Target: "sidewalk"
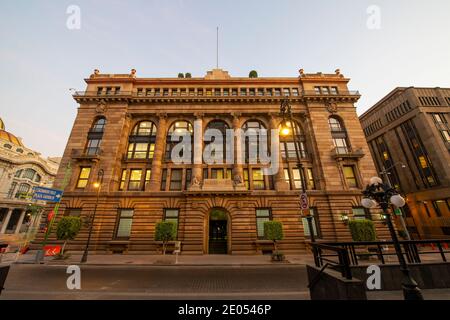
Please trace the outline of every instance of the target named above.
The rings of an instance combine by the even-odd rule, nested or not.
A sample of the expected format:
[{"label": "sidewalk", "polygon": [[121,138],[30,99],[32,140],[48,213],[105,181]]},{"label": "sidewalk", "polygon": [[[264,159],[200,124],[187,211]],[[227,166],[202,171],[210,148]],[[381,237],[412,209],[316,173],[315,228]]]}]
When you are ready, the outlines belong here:
[{"label": "sidewalk", "polygon": [[[286,255],[286,261],[282,262],[271,262],[271,255],[179,255],[178,258],[174,255],[170,254],[166,255],[126,255],[128,254],[118,255],[90,254],[85,265],[140,265],[147,266],[151,265],[158,266],[218,266],[257,266],[304,265],[308,263],[313,263],[312,255]],[[6,254],[3,258],[3,263],[16,263],[27,264],[34,263],[36,252],[33,251],[26,254],[18,256],[16,261],[14,254]],[[62,265],[79,264],[81,259],[81,254],[72,254],[67,260],[56,260],[51,257],[46,257],[44,263],[48,265]]]}]

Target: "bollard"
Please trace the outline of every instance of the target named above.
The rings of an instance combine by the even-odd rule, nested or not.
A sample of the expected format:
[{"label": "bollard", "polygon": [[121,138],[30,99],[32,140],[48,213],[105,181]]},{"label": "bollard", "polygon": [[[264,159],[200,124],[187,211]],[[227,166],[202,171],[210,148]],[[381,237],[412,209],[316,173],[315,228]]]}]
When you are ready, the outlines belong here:
[{"label": "bollard", "polygon": [[4,266],[0,266],[0,296],[4,288],[4,284],[6,280],[9,270],[10,266],[8,265],[2,265]]}]

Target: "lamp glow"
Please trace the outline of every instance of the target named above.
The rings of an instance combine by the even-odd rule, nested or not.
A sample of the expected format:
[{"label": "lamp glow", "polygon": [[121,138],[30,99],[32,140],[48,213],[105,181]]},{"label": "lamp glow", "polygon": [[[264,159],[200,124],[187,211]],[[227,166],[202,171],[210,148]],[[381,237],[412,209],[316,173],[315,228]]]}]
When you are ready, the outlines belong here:
[{"label": "lamp glow", "polygon": [[371,178],[370,179],[370,185],[375,185],[382,184],[382,182],[383,182],[381,178],[377,177],[373,177]]},{"label": "lamp glow", "polygon": [[403,207],[405,204],[406,203],[404,198],[397,194],[398,195],[394,195],[390,198],[390,202],[398,208]]},{"label": "lamp glow", "polygon": [[366,208],[372,208],[376,205],[374,201],[371,199],[367,198],[363,198],[361,202],[362,205]]},{"label": "lamp glow", "polygon": [[96,182],[93,184],[94,188],[99,188],[100,187],[100,183],[98,182]]}]

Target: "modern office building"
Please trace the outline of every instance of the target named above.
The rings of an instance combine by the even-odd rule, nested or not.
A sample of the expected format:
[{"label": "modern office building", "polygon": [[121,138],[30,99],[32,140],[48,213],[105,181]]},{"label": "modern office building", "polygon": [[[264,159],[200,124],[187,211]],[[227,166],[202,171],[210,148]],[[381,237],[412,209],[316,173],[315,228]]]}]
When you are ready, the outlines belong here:
[{"label": "modern office building", "polygon": [[[284,228],[284,240],[280,241],[280,248],[286,253],[304,251],[310,230],[299,209],[299,198],[302,181],[292,136],[269,136],[268,142],[255,133],[273,129],[278,130],[283,119],[280,115],[280,105],[283,99],[289,99],[297,131],[305,187],[309,197],[310,211],[313,216],[313,231],[320,240],[350,240],[350,234],[344,218],[374,218],[380,239],[389,233],[377,214],[368,212],[360,205],[362,190],[376,170],[354,106],[360,95],[347,87],[349,80],[337,70],[332,74],[307,74],[301,69],[298,77],[231,77],[227,71],[215,68],[203,77],[181,78],[140,78],[133,69],[130,74],[102,74],[97,70],[88,78],[86,90],[73,95],[79,107],[55,183],[55,187],[61,187],[64,176],[70,176],[58,214],[90,217],[95,212],[90,250],[94,252],[157,253],[159,244],[154,240],[155,224],[160,220],[176,221],[183,254],[221,253],[236,254],[254,254],[261,251],[264,222],[270,220],[282,221]],[[250,161],[248,149],[264,150],[268,144],[268,149],[279,144],[281,164],[279,170],[265,175],[263,169],[271,165],[260,160]],[[201,154],[213,141],[207,134],[213,128],[226,142],[231,129],[231,142],[214,151],[215,161],[207,162]],[[84,227],[76,239],[69,244],[69,250],[83,250],[86,244],[89,229]],[[189,142],[183,153],[184,163],[175,162],[174,154],[180,155],[178,142],[173,140],[173,134],[179,134]],[[240,128],[245,135],[235,134]],[[70,162],[71,172],[65,169]],[[94,186],[100,181],[100,189]]]},{"label": "modern office building", "polygon": [[407,205],[403,210],[406,217],[407,226],[413,238],[437,238],[450,237],[450,93],[450,88],[429,88],[401,87],[395,89],[366,112],[359,117],[372,154],[379,172],[386,170],[387,174],[382,176],[407,196]]},{"label": "modern office building", "polygon": [[[7,240],[15,240],[22,234],[28,231],[31,226],[39,224],[40,216],[34,216],[30,210],[30,205],[37,204],[31,200],[32,188],[35,186],[46,186],[51,187],[58,169],[60,158],[50,158],[44,159],[39,153],[28,148],[23,144],[22,140],[12,133],[7,131],[2,120],[0,118],[0,239]],[[45,203],[40,202],[39,205],[45,205]]]}]

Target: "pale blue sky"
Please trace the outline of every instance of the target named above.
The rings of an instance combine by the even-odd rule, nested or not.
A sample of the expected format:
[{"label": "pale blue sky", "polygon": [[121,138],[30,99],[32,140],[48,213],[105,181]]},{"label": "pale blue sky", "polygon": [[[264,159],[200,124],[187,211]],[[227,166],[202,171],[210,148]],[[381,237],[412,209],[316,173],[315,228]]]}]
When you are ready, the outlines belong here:
[{"label": "pale blue sky", "polygon": [[[80,1],[72,0],[11,1],[0,0],[0,116],[4,119],[8,130],[23,138],[26,145],[46,155],[58,156],[62,154],[76,114],[77,105],[70,95],[69,88],[85,89],[84,79],[96,68],[105,73],[128,73],[133,67],[140,77],[176,76],[178,72],[190,72],[195,76],[202,76],[215,66],[215,46],[216,26],[220,25],[220,66],[234,76],[247,76],[250,70],[256,69],[260,76],[297,76],[299,67],[308,72],[333,72],[337,67],[351,79],[350,89],[360,90],[362,97],[357,105],[359,115],[397,86],[411,86],[450,87],[450,1],[375,0],[283,1],[245,0],[209,1],[195,0],[125,1],[113,0]],[[69,30],[66,26],[68,5],[78,5],[81,10],[81,30]],[[369,16],[366,11],[370,5],[378,5],[381,10],[381,30],[371,30],[365,25]]]}]

